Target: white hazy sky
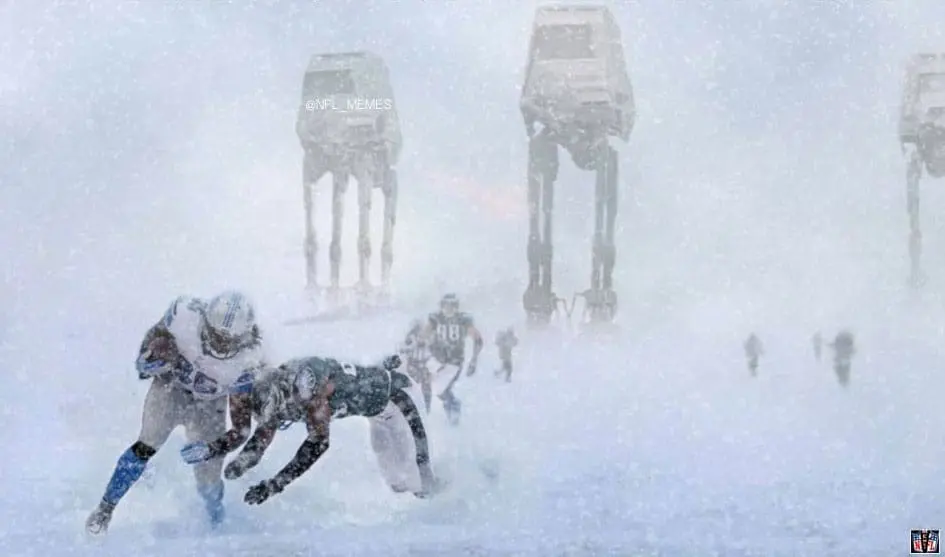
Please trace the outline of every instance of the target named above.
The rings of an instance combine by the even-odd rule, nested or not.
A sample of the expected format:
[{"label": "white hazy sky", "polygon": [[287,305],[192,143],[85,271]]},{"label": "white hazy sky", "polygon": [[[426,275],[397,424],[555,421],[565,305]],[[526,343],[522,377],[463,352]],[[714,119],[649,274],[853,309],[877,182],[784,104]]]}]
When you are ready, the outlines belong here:
[{"label": "white hazy sky", "polygon": [[[258,292],[294,290],[302,286],[300,152],[293,128],[305,60],[315,52],[367,49],[382,53],[390,66],[406,143],[399,169],[402,193],[396,245],[398,289],[410,293],[440,279],[460,290],[485,282],[525,280],[525,138],[517,106],[535,1],[411,1],[190,3],[96,1],[80,7],[14,0],[0,5],[0,227],[4,258],[3,291],[10,312],[44,321],[107,301],[147,315],[181,290],[202,294],[228,284]],[[936,1],[722,2],[648,0],[611,3],[622,30],[640,115],[629,145],[620,145],[622,190],[617,274],[622,305],[630,316],[712,308],[749,321],[796,313],[841,313],[860,300],[902,289],[907,269],[904,170],[894,129],[903,62],[913,50],[945,50],[945,4]],[[575,172],[567,161],[559,181],[557,258],[562,293],[586,287],[589,274],[592,176]],[[934,279],[942,274],[942,186],[930,181],[924,191],[926,260]],[[355,264],[354,197],[346,231],[347,276]]]}]

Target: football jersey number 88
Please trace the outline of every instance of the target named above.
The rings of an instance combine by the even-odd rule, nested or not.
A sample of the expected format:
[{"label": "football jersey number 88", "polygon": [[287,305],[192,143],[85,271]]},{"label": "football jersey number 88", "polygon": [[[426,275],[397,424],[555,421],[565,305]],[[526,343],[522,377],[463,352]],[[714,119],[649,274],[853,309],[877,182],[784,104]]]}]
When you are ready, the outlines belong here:
[{"label": "football jersey number 88", "polygon": [[457,324],[439,324],[437,327],[437,336],[442,341],[455,342],[461,340],[461,335],[460,326]]}]

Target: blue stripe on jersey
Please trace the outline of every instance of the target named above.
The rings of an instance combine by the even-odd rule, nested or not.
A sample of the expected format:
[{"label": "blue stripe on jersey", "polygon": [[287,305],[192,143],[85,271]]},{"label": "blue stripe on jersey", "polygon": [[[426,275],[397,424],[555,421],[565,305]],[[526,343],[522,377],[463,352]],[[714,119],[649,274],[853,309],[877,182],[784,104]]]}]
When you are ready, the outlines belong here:
[{"label": "blue stripe on jersey", "polygon": [[232,386],[228,389],[230,394],[247,394],[251,393],[255,378],[255,374],[251,371],[248,371],[239,376]]}]

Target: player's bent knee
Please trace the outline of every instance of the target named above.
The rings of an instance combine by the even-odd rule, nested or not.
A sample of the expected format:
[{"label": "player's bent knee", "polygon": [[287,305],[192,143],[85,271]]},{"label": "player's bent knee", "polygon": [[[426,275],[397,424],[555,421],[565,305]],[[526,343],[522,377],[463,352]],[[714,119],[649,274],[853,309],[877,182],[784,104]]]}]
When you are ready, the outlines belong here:
[{"label": "player's bent knee", "polygon": [[147,461],[156,454],[158,450],[140,441],[136,441],[130,448],[131,452],[139,459],[143,461]]}]

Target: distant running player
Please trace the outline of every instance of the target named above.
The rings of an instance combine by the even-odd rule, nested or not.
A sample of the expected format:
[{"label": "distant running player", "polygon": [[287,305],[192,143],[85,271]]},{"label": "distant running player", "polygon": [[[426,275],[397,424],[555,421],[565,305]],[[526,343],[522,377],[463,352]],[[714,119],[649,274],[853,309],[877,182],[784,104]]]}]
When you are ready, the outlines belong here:
[{"label": "distant running player", "polygon": [[498,350],[501,363],[501,367],[495,373],[496,377],[504,376],[506,383],[511,382],[511,378],[513,370],[512,354],[514,349],[518,344],[518,339],[512,327],[499,332],[496,336],[495,342]]}]

